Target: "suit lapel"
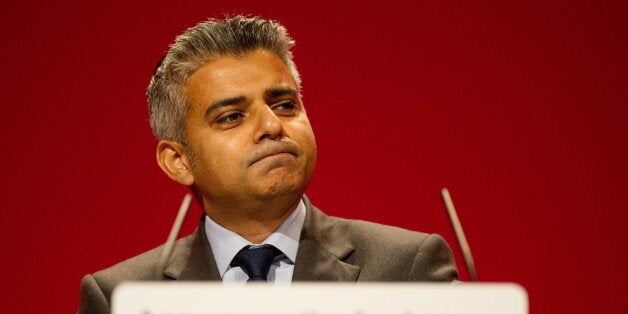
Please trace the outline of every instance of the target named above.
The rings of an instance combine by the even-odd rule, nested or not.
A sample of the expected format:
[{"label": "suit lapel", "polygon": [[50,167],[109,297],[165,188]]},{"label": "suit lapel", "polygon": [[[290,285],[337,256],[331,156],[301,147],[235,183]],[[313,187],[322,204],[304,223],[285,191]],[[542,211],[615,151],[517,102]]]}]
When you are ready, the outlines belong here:
[{"label": "suit lapel", "polygon": [[305,240],[300,242],[299,250],[293,276],[293,281],[356,281],[360,271],[360,267],[346,263],[337,257],[330,254],[325,248],[315,241]]},{"label": "suit lapel", "polygon": [[309,200],[304,195],[303,200],[306,207],[306,218],[303,227],[297,255],[293,277],[293,281],[356,281],[360,271],[360,267],[345,262],[345,259],[353,252],[354,248],[328,216],[310,204]]},{"label": "suit lapel", "polygon": [[220,281],[221,279],[211,248],[204,229],[203,219],[202,218],[199,226],[195,232],[191,237],[189,245],[181,246],[184,247],[174,252],[164,272],[164,276],[176,280],[190,280],[188,281],[201,280]]},{"label": "suit lapel", "polygon": [[[311,205],[311,204],[305,195],[303,199],[306,207],[306,216],[301,235],[293,276],[293,281],[356,281],[361,267],[344,262],[354,250],[350,242],[334,222],[321,211]],[[220,275],[208,240],[205,232],[203,219],[193,235],[187,239],[188,243],[175,246],[175,250],[164,272],[164,276],[173,280],[200,280],[221,281]]]}]

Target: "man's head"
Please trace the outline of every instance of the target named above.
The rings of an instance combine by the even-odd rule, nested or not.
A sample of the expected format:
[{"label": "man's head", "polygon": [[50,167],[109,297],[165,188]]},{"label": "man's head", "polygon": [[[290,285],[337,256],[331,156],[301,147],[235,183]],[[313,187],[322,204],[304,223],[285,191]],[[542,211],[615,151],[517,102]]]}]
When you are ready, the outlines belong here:
[{"label": "man's head", "polygon": [[[157,148],[157,159],[160,166],[171,179],[193,188],[212,218],[221,219],[219,215],[259,217],[260,211],[245,212],[245,206],[256,204],[295,206],[310,179],[316,161],[316,147],[313,133],[299,93],[299,79],[289,49],[293,44],[282,25],[256,18],[237,17],[221,21],[211,20],[188,30],[178,37],[151,81],[148,92],[152,128],[159,141]],[[267,215],[275,218],[286,213],[268,211]],[[210,212],[216,208],[223,208],[223,212]],[[228,208],[237,212],[224,212],[224,208]]]},{"label": "man's head", "polygon": [[300,77],[292,58],[292,53],[290,49],[294,46],[294,40],[289,36],[285,27],[276,22],[267,20],[257,17],[249,18],[241,16],[237,16],[223,20],[210,19],[186,30],[183,34],[179,35],[159,64],[151,80],[147,90],[147,95],[151,128],[157,140],[167,139],[185,143],[185,120],[189,106],[184,94],[183,89],[190,75],[207,62],[222,56],[240,56],[259,48],[272,52],[280,58],[289,70],[296,84],[300,88]]}]

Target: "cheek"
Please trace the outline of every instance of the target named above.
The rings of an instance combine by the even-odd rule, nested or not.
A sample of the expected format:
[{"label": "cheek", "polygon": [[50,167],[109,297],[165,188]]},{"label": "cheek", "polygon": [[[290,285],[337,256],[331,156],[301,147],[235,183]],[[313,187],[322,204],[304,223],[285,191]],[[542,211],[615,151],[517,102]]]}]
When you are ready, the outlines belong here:
[{"label": "cheek", "polygon": [[308,140],[311,144],[313,150],[315,151],[316,149],[316,145],[315,136],[312,128],[307,117],[304,117],[301,122],[303,126],[304,132]]},{"label": "cheek", "polygon": [[235,153],[238,149],[239,145],[237,144],[237,140],[232,138],[225,138],[220,141],[214,145],[215,149],[219,152],[219,154],[226,157],[235,155]]},{"label": "cheek", "polygon": [[311,160],[315,160],[317,148],[316,147],[316,142],[314,134],[310,124],[307,118],[299,119],[297,124],[295,126],[295,134],[298,138],[292,138],[298,141],[302,148],[306,153]]},{"label": "cheek", "polygon": [[312,132],[310,128],[310,132],[308,138],[308,147],[306,148],[310,154],[310,156],[314,161],[316,158],[317,150],[315,137],[313,132]]},{"label": "cheek", "polygon": [[212,143],[208,143],[204,148],[207,159],[211,162],[207,165],[212,167],[214,171],[220,172],[221,171],[232,172],[245,166],[246,157],[248,152],[245,145],[240,141],[238,137],[224,137],[226,138],[215,139]]}]

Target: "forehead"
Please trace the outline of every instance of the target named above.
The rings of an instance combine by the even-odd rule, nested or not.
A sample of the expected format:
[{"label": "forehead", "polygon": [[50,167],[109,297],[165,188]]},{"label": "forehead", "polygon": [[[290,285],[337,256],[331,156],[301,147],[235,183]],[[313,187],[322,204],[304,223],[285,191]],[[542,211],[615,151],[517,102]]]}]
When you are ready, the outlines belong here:
[{"label": "forehead", "polygon": [[217,57],[203,65],[190,76],[184,88],[186,95],[192,104],[199,104],[225,97],[253,96],[270,88],[279,87],[288,87],[296,89],[296,84],[289,70],[278,56],[266,50],[258,49],[240,56],[234,56],[230,55]]}]

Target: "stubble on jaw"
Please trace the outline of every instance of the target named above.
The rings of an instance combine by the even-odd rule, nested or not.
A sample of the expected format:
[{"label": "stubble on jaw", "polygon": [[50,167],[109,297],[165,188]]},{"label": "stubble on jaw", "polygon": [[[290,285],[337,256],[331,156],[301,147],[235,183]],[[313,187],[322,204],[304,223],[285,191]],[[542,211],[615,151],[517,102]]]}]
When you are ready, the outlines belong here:
[{"label": "stubble on jaw", "polygon": [[[246,162],[242,163],[241,186],[248,187],[256,193],[239,193],[235,191],[231,194],[215,193],[199,189],[195,184],[190,187],[205,211],[210,217],[220,216],[224,220],[260,221],[267,220],[274,220],[286,216],[285,212],[291,212],[297,205],[308,183],[311,176],[307,169],[307,162],[291,155],[284,157],[271,157],[262,159],[250,165]],[[207,169],[199,169],[198,164],[194,162],[195,155],[190,147],[187,154],[191,169],[195,177],[206,175]],[[304,155],[299,155],[304,159]]]}]

